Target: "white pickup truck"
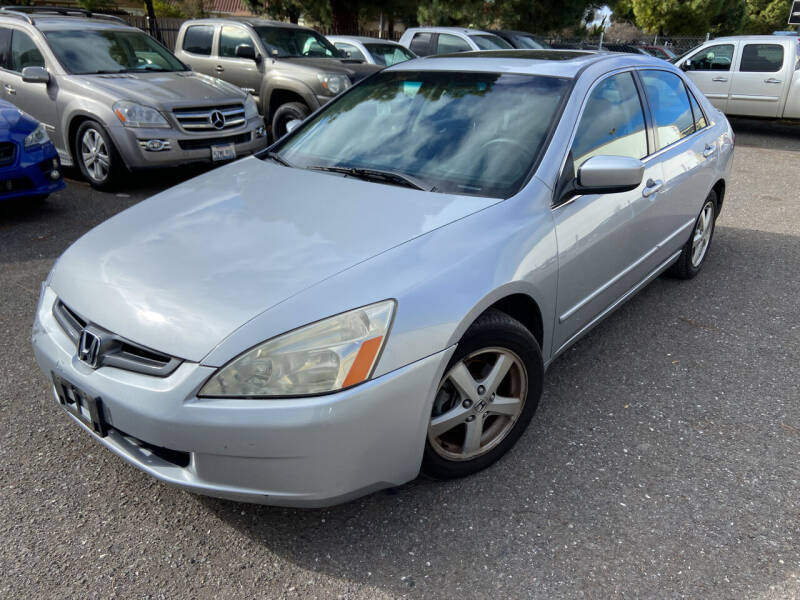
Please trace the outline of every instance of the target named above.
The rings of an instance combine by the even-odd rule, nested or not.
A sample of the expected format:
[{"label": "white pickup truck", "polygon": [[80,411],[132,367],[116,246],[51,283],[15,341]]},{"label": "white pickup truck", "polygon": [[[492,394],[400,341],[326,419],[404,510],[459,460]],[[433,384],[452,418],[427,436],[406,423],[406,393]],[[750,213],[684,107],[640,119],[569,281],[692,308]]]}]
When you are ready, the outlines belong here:
[{"label": "white pickup truck", "polygon": [[762,35],[717,38],[709,41],[675,61],[676,65],[687,73],[714,106],[729,115],[792,119],[800,119],[800,43],[796,37]]}]

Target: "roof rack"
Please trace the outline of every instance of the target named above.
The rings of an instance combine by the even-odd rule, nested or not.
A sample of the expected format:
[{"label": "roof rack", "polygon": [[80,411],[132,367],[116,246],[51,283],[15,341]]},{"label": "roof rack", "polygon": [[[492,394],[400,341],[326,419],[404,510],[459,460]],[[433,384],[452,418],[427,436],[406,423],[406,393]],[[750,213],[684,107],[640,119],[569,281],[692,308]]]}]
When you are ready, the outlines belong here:
[{"label": "roof rack", "polygon": [[21,18],[32,24],[35,22],[29,15],[34,14],[54,14],[62,16],[81,16],[85,18],[94,18],[112,20],[127,24],[122,18],[112,15],[101,13],[96,13],[85,9],[48,6],[14,6],[0,6],[0,14]]}]

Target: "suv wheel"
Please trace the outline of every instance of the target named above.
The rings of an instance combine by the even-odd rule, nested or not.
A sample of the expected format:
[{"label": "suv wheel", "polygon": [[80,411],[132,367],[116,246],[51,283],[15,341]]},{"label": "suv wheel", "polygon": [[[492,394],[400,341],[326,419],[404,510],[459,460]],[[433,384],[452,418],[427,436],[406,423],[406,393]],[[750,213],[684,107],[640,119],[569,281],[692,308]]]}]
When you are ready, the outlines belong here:
[{"label": "suv wheel", "polygon": [[272,122],[272,131],[273,141],[276,141],[285,135],[287,132],[286,126],[288,122],[295,119],[302,120],[306,118],[310,112],[308,107],[304,104],[299,102],[289,102],[278,107],[274,114]]},{"label": "suv wheel", "polygon": [[91,120],[87,120],[79,127],[74,140],[74,152],[76,160],[82,174],[94,188],[101,190],[108,190],[118,181],[121,160],[111,139],[100,124]]}]

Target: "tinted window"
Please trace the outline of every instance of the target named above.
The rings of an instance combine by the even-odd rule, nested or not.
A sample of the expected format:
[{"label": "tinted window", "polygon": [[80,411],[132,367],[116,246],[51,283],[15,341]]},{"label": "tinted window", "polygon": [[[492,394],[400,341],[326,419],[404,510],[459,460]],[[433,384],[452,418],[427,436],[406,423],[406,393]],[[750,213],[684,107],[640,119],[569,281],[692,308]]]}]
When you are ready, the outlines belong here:
[{"label": "tinted window", "polygon": [[622,73],[608,78],[599,83],[592,91],[585,106],[571,149],[576,173],[583,162],[596,155],[608,155],[623,156],[640,159],[648,155],[647,138],[643,111],[638,92],[630,73]]},{"label": "tinted window", "polygon": [[417,179],[426,188],[439,192],[506,198],[520,188],[545,146],[545,140],[570,81],[562,78],[514,74],[420,71],[382,71],[366,80],[323,108],[291,134],[279,151],[280,156],[298,167],[336,167],[387,170]]},{"label": "tinted window", "polygon": [[492,34],[479,34],[475,35],[470,35],[470,37],[475,44],[482,50],[512,49],[513,47],[507,42],[501,38]]},{"label": "tinted window", "polygon": [[408,50],[402,46],[394,44],[365,44],[367,51],[369,51],[376,63],[376,64],[388,66],[414,58],[414,55]]},{"label": "tinted window", "polygon": [[512,38],[515,44],[516,48],[525,49],[545,49],[546,47],[531,36],[519,35],[513,35]]},{"label": "tinted window", "polygon": [[767,73],[781,71],[784,59],[784,50],[782,45],[774,44],[746,44],[743,48],[739,71],[744,72],[763,72]]},{"label": "tinted window", "polygon": [[432,37],[432,33],[416,33],[413,38],[410,44],[410,50],[420,56],[426,56],[430,54],[430,46]]},{"label": "tinted window", "polygon": [[693,94],[690,91],[689,96],[695,123],[695,130],[699,130],[704,128],[707,126],[707,122],[703,112]]},{"label": "tinted window", "polygon": [[269,50],[279,57],[339,57],[339,52],[326,38],[314,31],[301,28],[273,27],[258,26],[255,30]]},{"label": "tinted window", "polygon": [[11,38],[10,55],[10,70],[20,72],[26,67],[36,66],[41,67],[45,66],[43,57],[31,38],[25,33],[18,30],[13,30]]},{"label": "tinted window", "polygon": [[349,58],[361,60],[366,60],[363,54],[357,47],[353,45],[340,42],[337,42],[333,45],[338,49],[343,51],[347,53]]},{"label": "tinted window", "polygon": [[194,54],[207,55],[211,54],[214,26],[191,26],[186,31],[183,42],[183,50]]},{"label": "tinted window", "polygon": [[226,57],[236,57],[235,51],[237,46],[244,45],[255,48],[252,40],[249,34],[244,30],[238,27],[223,26],[221,30],[219,44],[219,56]]},{"label": "tinted window", "polygon": [[0,28],[0,68],[9,68],[9,54],[11,34],[11,30],[6,28]]},{"label": "tinted window", "polygon": [[721,44],[708,47],[690,57],[691,63],[690,70],[699,70],[730,71],[734,49],[733,44]]},{"label": "tinted window", "polygon": [[439,34],[437,45],[437,54],[442,54],[455,53],[469,51],[472,49],[467,42],[457,36],[449,34]]},{"label": "tinted window", "polygon": [[658,140],[658,149],[665,147],[689,135],[694,132],[694,119],[690,105],[687,91],[681,79],[673,73],[662,71],[641,71],[641,75],[649,101],[653,110]]}]

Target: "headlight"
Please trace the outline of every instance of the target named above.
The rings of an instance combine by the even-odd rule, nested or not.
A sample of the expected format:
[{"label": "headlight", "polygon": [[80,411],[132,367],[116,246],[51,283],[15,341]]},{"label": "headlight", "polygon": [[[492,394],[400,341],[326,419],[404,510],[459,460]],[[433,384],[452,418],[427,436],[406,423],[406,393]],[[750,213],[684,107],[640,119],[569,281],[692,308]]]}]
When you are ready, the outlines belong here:
[{"label": "headlight", "polygon": [[114,104],[112,108],[114,112],[124,126],[131,127],[140,127],[169,128],[170,126],[162,114],[157,109],[127,101],[121,101]]},{"label": "headlight", "polygon": [[259,115],[257,103],[256,102],[252,95],[248,94],[244,104],[245,114],[245,119],[248,120],[256,117]]},{"label": "headlight", "polygon": [[257,398],[297,396],[332,392],[363,382],[370,377],[384,344],[391,324],[395,306],[394,300],[386,300],[313,323],[267,341],[239,356],[217,371],[197,394],[202,397],[244,397]]},{"label": "headlight", "polygon": [[24,138],[24,146],[26,150],[45,143],[49,141],[49,137],[43,124],[39,123],[34,131]]},{"label": "headlight", "polygon": [[336,95],[350,87],[350,81],[347,76],[340,74],[318,74],[317,76],[321,84],[323,91],[330,95]]}]

